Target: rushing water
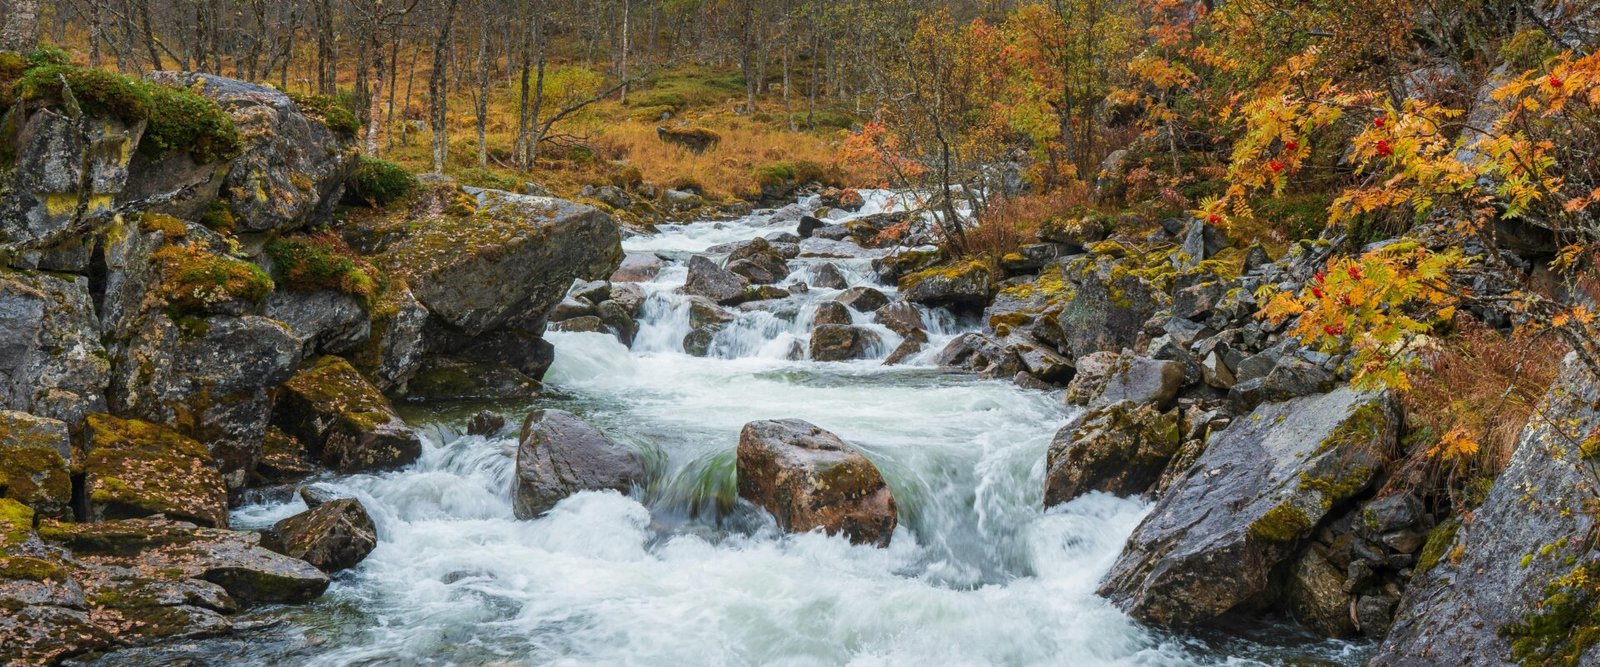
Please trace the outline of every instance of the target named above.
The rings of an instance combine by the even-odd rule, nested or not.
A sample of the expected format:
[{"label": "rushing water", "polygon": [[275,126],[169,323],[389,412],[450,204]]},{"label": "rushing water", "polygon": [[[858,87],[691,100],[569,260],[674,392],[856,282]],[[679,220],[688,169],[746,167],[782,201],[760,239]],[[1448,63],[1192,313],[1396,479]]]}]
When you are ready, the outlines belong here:
[{"label": "rushing water", "polygon": [[[483,405],[413,411],[427,441],[422,461],[403,471],[322,481],[361,499],[375,517],[381,544],[357,569],[341,574],[323,600],[311,606],[257,614],[278,624],[262,640],[213,643],[210,655],[229,654],[229,661],[330,665],[488,664],[629,665],[1086,665],[1349,664],[1355,649],[1332,642],[1203,640],[1148,631],[1092,593],[1147,506],[1137,501],[1095,494],[1047,512],[1041,509],[1043,462],[1051,435],[1068,417],[1057,395],[938,371],[923,358],[889,368],[876,359],[832,364],[789,360],[792,346],[806,341],[811,311],[838,290],[811,290],[773,312],[747,312],[715,339],[710,359],[684,355],[681,341],[689,326],[686,304],[674,291],[684,281],[683,258],[716,245],[792,228],[753,219],[686,225],[625,242],[630,251],[655,251],[678,260],[651,283],[633,350],[600,333],[551,333],[558,357],[546,380],[552,395],[499,407],[515,425],[528,407],[558,407],[578,413],[612,436],[646,452],[654,480],[631,495],[582,492],[535,521],[516,521],[510,503],[517,429],[490,438],[460,434],[465,418]],[[763,513],[734,501],[734,452],[740,427],[751,420],[787,417],[810,420],[860,447],[881,468],[901,507],[900,523],[887,550],[855,545],[819,534],[781,535]],[[234,516],[240,527],[262,526],[304,509],[297,501],[243,507]],[[871,282],[868,259],[801,259],[791,263],[797,279],[816,261],[835,261],[853,284]],[[943,312],[926,312],[934,349],[967,326]],[[879,358],[899,342],[897,335],[859,318],[883,338]],[[886,204],[879,194],[868,211]]]}]

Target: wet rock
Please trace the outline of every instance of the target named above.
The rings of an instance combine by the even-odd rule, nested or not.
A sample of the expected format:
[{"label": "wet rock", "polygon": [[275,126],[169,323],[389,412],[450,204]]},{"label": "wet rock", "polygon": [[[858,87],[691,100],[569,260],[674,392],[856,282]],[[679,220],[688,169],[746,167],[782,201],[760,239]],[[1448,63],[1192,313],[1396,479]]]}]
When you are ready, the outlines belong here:
[{"label": "wet rock", "polygon": [[627,253],[618,267],[612,274],[609,279],[612,283],[639,283],[653,281],[667,265],[666,261],[652,253]]},{"label": "wet rock", "polygon": [[904,276],[924,270],[943,260],[943,252],[934,246],[903,250],[874,260],[873,267],[880,280],[889,283],[897,283]]},{"label": "wet rock", "polygon": [[[1591,535],[1596,523],[1595,515],[1582,509],[1585,499],[1600,495],[1591,467],[1580,447],[1600,424],[1600,386],[1575,357],[1569,356],[1559,377],[1525,427],[1509,463],[1484,501],[1467,522],[1442,524],[1420,554],[1414,575],[1395,614],[1392,628],[1370,663],[1381,667],[1435,664],[1443,658],[1455,664],[1502,664],[1513,662],[1513,648],[1561,647],[1578,664],[1593,664],[1600,648],[1570,644],[1572,633],[1593,630],[1593,617],[1572,615],[1563,620],[1546,601],[1554,595],[1585,595],[1557,581],[1585,571],[1594,572],[1592,544],[1575,536]],[[1381,622],[1381,600],[1365,601],[1373,623]]]},{"label": "wet rock", "polygon": [[682,290],[684,294],[703,297],[721,305],[734,305],[745,300],[748,279],[718,267],[712,260],[700,255],[694,255],[688,262],[688,276]]},{"label": "wet rock", "polygon": [[274,426],[269,427],[263,439],[261,454],[254,471],[252,486],[260,486],[293,482],[309,476],[319,470],[310,460],[303,443]]},{"label": "wet rock", "polygon": [[1170,406],[1185,381],[1185,368],[1177,362],[1151,359],[1127,353],[1099,352],[1077,361],[1078,371],[1066,395],[1067,403],[1097,407],[1125,400],[1140,404],[1148,403],[1160,407]]},{"label": "wet rock", "polygon": [[483,410],[474,415],[468,423],[466,432],[470,435],[490,436],[500,432],[506,426],[506,420],[503,415],[487,410]]},{"label": "wet rock", "polygon": [[1398,421],[1392,399],[1343,388],[1328,394],[1264,405],[1213,437],[1188,475],[1168,490],[1132,535],[1099,592],[1140,620],[1168,626],[1187,626],[1209,621],[1243,605],[1262,602],[1271,592],[1271,570],[1296,554],[1299,545],[1331,511],[1367,488],[1396,441]]},{"label": "wet rock", "polygon": [[1296,358],[1281,359],[1264,377],[1238,382],[1229,388],[1229,396],[1241,410],[1247,410],[1263,402],[1280,401],[1327,391],[1337,382],[1332,374],[1318,366]]},{"label": "wet rock", "polygon": [[325,504],[339,500],[346,497],[334,488],[321,484],[312,484],[299,487],[296,492],[309,509],[315,509]]},{"label": "wet rock", "polygon": [[283,519],[272,527],[278,539],[277,550],[287,556],[304,561],[329,574],[358,565],[377,545],[376,527],[362,504],[352,497],[325,502],[305,512]]},{"label": "wet rock", "polygon": [[622,259],[619,225],[612,217],[593,208],[561,200],[466,188],[476,212],[471,215],[434,215],[418,221],[410,235],[394,244],[381,258],[384,265],[406,279],[415,296],[431,314],[468,339],[493,330],[529,328],[545,320],[547,312],[561,300],[574,279],[599,280],[611,275]]},{"label": "wet rock", "polygon": [[215,100],[231,115],[246,145],[243,153],[229,163],[221,188],[222,199],[231,213],[239,232],[289,231],[331,214],[342,194],[344,181],[354,164],[353,137],[344,136],[305,114],[287,95],[273,88],[207,74],[170,72],[156,72],[149,77],[160,83],[195,90]]},{"label": "wet rock", "polygon": [[72,459],[72,443],[67,423],[14,411],[0,410],[0,498],[9,498],[31,508],[39,515],[60,518],[71,518],[72,487],[69,465]]},{"label": "wet rock", "polygon": [[888,297],[878,290],[867,286],[858,286],[847,289],[836,298],[837,302],[859,312],[870,313],[889,304]]},{"label": "wet rock", "polygon": [[846,305],[836,302],[825,302],[817,305],[812,321],[814,325],[832,324],[837,325],[848,325],[852,323],[852,317]]},{"label": "wet rock", "polygon": [[404,393],[408,383],[421,367],[426,349],[425,333],[430,314],[408,289],[389,289],[381,293],[371,312],[371,332],[365,345],[351,355],[350,361],[382,391]]},{"label": "wet rock", "polygon": [[120,419],[107,414],[91,414],[87,419],[86,448],[87,452],[83,467],[91,517],[96,520],[141,518],[159,514],[212,527],[226,527],[228,518],[227,488],[206,446],[164,426],[141,421]]},{"label": "wet rock", "polygon": [[797,235],[802,239],[811,238],[817,230],[827,226],[824,222],[810,215],[803,215],[798,219]]},{"label": "wet rock", "polygon": [[1321,635],[1329,637],[1351,637],[1357,633],[1351,611],[1351,600],[1344,587],[1345,580],[1344,573],[1330,563],[1318,544],[1304,552],[1294,566],[1288,594],[1297,621]]},{"label": "wet rock", "polygon": [[934,306],[982,308],[987,305],[995,290],[992,274],[987,265],[977,261],[959,265],[935,268],[908,275],[900,279],[899,288],[906,301]]},{"label": "wet rock", "polygon": [[928,336],[921,330],[914,330],[905,334],[901,343],[885,358],[884,365],[898,365],[921,353],[926,347],[929,341]]},{"label": "wet rock", "polygon": [[1102,491],[1121,496],[1144,494],[1156,483],[1179,447],[1179,426],[1176,412],[1162,413],[1153,405],[1121,401],[1088,411],[1059,430],[1048,451],[1046,467],[1045,507],[1067,502],[1090,491]]},{"label": "wet rock", "polygon": [[829,534],[841,534],[856,544],[888,545],[898,517],[894,496],[875,466],[857,449],[828,432],[802,420],[786,419],[748,423],[741,431],[737,453],[738,488],[740,497],[772,513],[780,528],[793,533],[820,529]]},{"label": "wet rock", "polygon": [[599,333],[610,333],[604,321],[597,316],[589,315],[556,322],[552,325],[557,331]]},{"label": "wet rock", "polygon": [[15,135],[8,134],[9,167],[0,186],[0,245],[25,251],[12,260],[18,267],[81,270],[86,266],[87,252],[73,253],[75,257],[61,265],[41,262],[43,252],[55,246],[72,243],[71,236],[84,228],[109,221],[115,211],[115,197],[127,185],[129,164],[145,128],[143,122],[131,125],[112,118],[76,119],[52,109],[40,109],[30,114],[19,108],[15,115]]},{"label": "wet rock", "polygon": [[356,472],[392,468],[409,464],[421,454],[421,442],[396,414],[386,398],[363,379],[356,370],[340,357],[327,356],[317,360],[285,383],[275,408],[274,423],[286,433],[303,441],[312,456],[329,468],[341,472]]},{"label": "wet rock", "polygon": [[848,288],[848,282],[844,275],[833,263],[819,263],[811,266],[808,270],[808,282],[812,287],[824,289],[844,289]]},{"label": "wet rock", "polygon": [[742,244],[731,252],[727,261],[726,268],[729,272],[745,277],[751,284],[771,284],[784,280],[790,273],[785,257],[763,238],[757,238]]},{"label": "wet rock", "polygon": [[560,322],[576,318],[596,315],[596,305],[590,301],[569,296],[565,298],[550,310],[548,316],[551,322]]},{"label": "wet rock", "polygon": [[88,279],[31,271],[0,271],[0,407],[63,421],[76,430],[88,412],[105,410],[105,393],[110,365],[100,341],[98,323],[90,294]]},{"label": "wet rock", "polygon": [[1000,266],[1007,273],[1013,275],[1017,274],[1034,273],[1048,265],[1054,260],[1068,254],[1068,248],[1064,244],[1047,243],[1024,245],[1016,251],[1005,255],[1000,260]]},{"label": "wet rock", "polygon": [[894,332],[902,336],[910,336],[914,332],[923,332],[924,324],[920,311],[914,306],[901,300],[882,306],[874,311],[874,320]]},{"label": "wet rock", "polygon": [[1054,385],[1065,383],[1072,379],[1074,372],[1073,361],[1058,353],[1053,347],[1025,334],[1014,333],[1003,338],[1000,342],[1017,357],[1025,371],[1032,376],[1047,383]]},{"label": "wet rock", "polygon": [[558,410],[536,410],[529,413],[523,425],[516,461],[514,508],[517,517],[523,519],[534,518],[553,508],[560,500],[580,491],[614,490],[625,493],[644,480],[645,470],[642,457],[637,452],[610,439],[597,429],[570,413]]},{"label": "wet rock", "polygon": [[330,290],[307,292],[279,288],[270,295],[263,304],[263,314],[288,326],[293,333],[305,341],[305,355],[347,353],[366,341],[371,332],[371,320],[360,302],[353,296]]},{"label": "wet rock", "polygon": [[1064,338],[1063,351],[1075,359],[1100,351],[1117,351],[1134,346],[1144,323],[1152,317],[1166,302],[1166,295],[1107,254],[1069,261],[1063,268],[1063,274],[1072,296],[1064,302],[1056,319]]},{"label": "wet rock", "polygon": [[814,361],[842,361],[865,358],[876,338],[875,334],[859,327],[841,324],[819,324],[813,328],[810,339],[809,356]]},{"label": "wet rock", "polygon": [[1231,240],[1218,228],[1196,218],[1190,218],[1183,231],[1183,242],[1178,255],[1174,257],[1175,264],[1181,269],[1193,268],[1201,262],[1214,256],[1223,249],[1231,246]]},{"label": "wet rock", "polygon": [[989,337],[974,332],[970,332],[954,338],[940,353],[937,363],[942,367],[963,369],[985,378],[1010,378],[1023,370],[1021,361],[1014,352]]}]

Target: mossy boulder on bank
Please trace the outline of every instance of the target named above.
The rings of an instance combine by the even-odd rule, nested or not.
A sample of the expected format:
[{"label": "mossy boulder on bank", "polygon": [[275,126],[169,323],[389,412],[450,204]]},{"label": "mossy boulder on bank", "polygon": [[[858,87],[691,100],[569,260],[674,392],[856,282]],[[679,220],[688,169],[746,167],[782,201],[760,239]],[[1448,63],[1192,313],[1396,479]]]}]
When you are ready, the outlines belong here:
[{"label": "mossy boulder on bank", "polygon": [[389,401],[343,358],[326,355],[300,371],[283,386],[276,405],[273,422],[286,433],[303,442],[311,456],[330,469],[342,472],[354,472],[393,468],[409,464],[421,454],[421,443],[417,436],[395,413]]},{"label": "mossy boulder on bank", "polygon": [[91,516],[98,520],[137,518],[160,514],[206,526],[223,527],[227,525],[227,489],[212,457],[204,445],[161,425],[102,414],[89,415],[86,443],[87,455],[83,466]]},{"label": "mossy boulder on bank", "polygon": [[1086,412],[1060,429],[1052,442],[1047,456],[1045,490],[1045,507],[1067,502],[1090,491],[1101,491],[1121,496],[1144,494],[1157,482],[1179,448],[1181,437],[1177,412],[1162,413],[1157,406],[1124,400]]},{"label": "mossy boulder on bank", "polygon": [[935,306],[982,308],[988,304],[995,291],[992,270],[985,264],[977,260],[965,263],[932,268],[908,275],[900,279],[899,287],[906,301]]},{"label": "mossy boulder on bank", "polygon": [[72,488],[69,465],[72,455],[70,434],[66,423],[19,412],[0,410],[0,498],[8,498],[27,505],[39,514],[61,518],[70,517]]}]

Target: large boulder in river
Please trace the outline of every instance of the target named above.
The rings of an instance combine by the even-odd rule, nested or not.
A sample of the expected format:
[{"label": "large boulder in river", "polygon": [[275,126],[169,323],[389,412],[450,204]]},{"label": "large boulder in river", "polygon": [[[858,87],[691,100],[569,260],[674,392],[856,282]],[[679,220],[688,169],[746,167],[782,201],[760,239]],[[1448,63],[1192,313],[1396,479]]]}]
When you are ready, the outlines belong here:
[{"label": "large boulder in river", "polygon": [[212,527],[226,527],[228,517],[228,494],[223,479],[205,446],[162,425],[98,414],[88,416],[86,443],[87,455],[83,464],[90,516],[97,520],[140,518],[159,514]]},{"label": "large boulder in river", "polygon": [[548,311],[559,303],[574,279],[599,280],[609,276],[622,260],[620,228],[614,218],[598,209],[558,199],[469,188],[443,214],[419,215],[409,234],[386,251],[381,260],[390,270],[404,277],[417,299],[454,333],[470,339],[500,329],[539,329]]},{"label": "large boulder in river", "polygon": [[729,254],[726,267],[729,272],[742,276],[754,284],[770,284],[779,282],[786,278],[790,272],[785,258],[765,238],[756,238],[740,245]]},{"label": "large boulder in river", "polygon": [[696,254],[688,260],[686,282],[682,289],[684,294],[706,298],[720,305],[736,305],[745,299],[748,279],[717,266],[711,259]]},{"label": "large boulder in river", "polygon": [[514,510],[518,518],[527,519],[539,516],[552,508],[563,499],[581,491],[613,490],[626,493],[644,480],[645,468],[641,455],[633,449],[618,443],[575,415],[561,410],[546,409],[531,411],[524,422],[516,459]]},{"label": "large boulder in river", "polygon": [[828,432],[802,420],[787,419],[747,423],[741,432],[736,457],[739,496],[769,511],[782,529],[793,533],[821,529],[829,534],[841,534],[857,544],[887,545],[897,523],[897,508],[893,495],[877,468],[857,449]]},{"label": "large boulder in river", "polygon": [[1060,429],[1053,440],[1047,454],[1045,490],[1045,507],[1065,503],[1089,491],[1101,491],[1120,496],[1144,494],[1156,483],[1179,448],[1181,436],[1176,412],[1162,413],[1155,405],[1121,401],[1085,413]]},{"label": "large boulder in river", "polygon": [[271,87],[209,74],[178,72],[157,72],[149,77],[156,82],[196,91],[216,101],[229,113],[245,142],[244,151],[230,163],[222,183],[220,201],[226,205],[238,232],[289,231],[330,215],[342,195],[344,182],[354,164],[353,127],[330,128],[321,108],[301,108],[289,95]]},{"label": "large boulder in river", "polygon": [[1213,437],[1185,478],[1170,487],[1132,535],[1099,591],[1139,620],[1169,626],[1189,626],[1211,621],[1240,606],[1270,601],[1273,570],[1297,553],[1302,541],[1332,512],[1366,489],[1396,444],[1399,420],[1391,397],[1343,388],[1331,393],[1262,406]]},{"label": "large boulder in river", "polygon": [[355,566],[377,546],[376,527],[363,505],[355,498],[343,498],[321,503],[305,512],[284,519],[276,523],[273,528],[276,538],[275,550],[288,556],[306,561],[324,572],[331,573]]},{"label": "large boulder in river", "polygon": [[950,341],[940,353],[937,362],[940,366],[965,370],[989,379],[1002,378],[1012,378],[1024,368],[1021,360],[1015,351],[987,336],[973,331],[959,335]]},{"label": "large boulder in river", "polygon": [[967,307],[980,309],[987,305],[995,290],[992,272],[984,262],[974,261],[968,263],[932,268],[905,276],[899,280],[899,289],[907,301],[933,306]]},{"label": "large boulder in river", "polygon": [[67,424],[61,421],[13,411],[0,410],[0,498],[9,498],[30,507],[39,514],[59,518],[70,518],[72,513],[70,508],[72,489],[70,464],[72,460],[72,442]]},{"label": "large boulder in river", "polygon": [[878,339],[876,334],[863,328],[847,324],[818,324],[812,329],[809,346],[809,356],[814,361],[841,361],[865,358],[872,346]]},{"label": "large boulder in river", "polygon": [[87,278],[18,270],[0,270],[0,407],[64,421],[76,429],[87,413],[103,410],[110,366],[100,340],[98,322]]},{"label": "large boulder in river", "polygon": [[1592,541],[1597,524],[1591,501],[1600,495],[1594,471],[1593,444],[1600,421],[1600,383],[1572,356],[1565,368],[1525,428],[1509,464],[1496,481],[1485,502],[1465,520],[1440,524],[1423,549],[1391,630],[1369,664],[1382,667],[1458,664],[1488,665],[1537,664],[1600,665],[1600,644],[1593,641],[1597,631],[1594,583],[1600,575],[1600,556]]},{"label": "large boulder in river", "polygon": [[326,356],[309,365],[284,384],[275,408],[274,423],[289,435],[303,442],[312,456],[331,469],[342,472],[358,472],[399,467],[414,461],[421,453],[420,439],[395,413],[388,400],[347,362],[339,357]]}]

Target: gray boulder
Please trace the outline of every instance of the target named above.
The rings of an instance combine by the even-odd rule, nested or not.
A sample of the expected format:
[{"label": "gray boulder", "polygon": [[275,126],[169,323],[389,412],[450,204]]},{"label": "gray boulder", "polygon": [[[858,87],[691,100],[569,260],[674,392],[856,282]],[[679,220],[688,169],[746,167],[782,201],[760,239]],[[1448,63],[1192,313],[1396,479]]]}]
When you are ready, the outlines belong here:
[{"label": "gray boulder", "polygon": [[100,341],[99,326],[87,278],[21,270],[0,270],[0,407],[63,421],[77,429],[87,413],[104,410],[106,388],[111,367]]},{"label": "gray boulder", "polygon": [[737,452],[738,489],[740,497],[768,511],[785,532],[805,532],[818,528],[829,534],[841,534],[854,543],[887,546],[897,523],[897,509],[893,494],[876,467],[856,448],[812,424],[798,419],[749,422],[741,432]]},{"label": "gray boulder", "polygon": [[1071,290],[1072,298],[1065,300],[1056,319],[1064,339],[1063,351],[1075,358],[1102,351],[1116,351],[1134,347],[1143,325],[1169,301],[1164,293],[1110,256],[1094,256],[1070,261],[1063,268],[1063,275]]},{"label": "gray boulder", "polygon": [[848,325],[852,323],[853,319],[847,307],[840,303],[834,301],[818,304],[814,313],[812,321],[813,325],[833,324],[838,325]]},{"label": "gray boulder", "polygon": [[612,283],[627,283],[650,282],[667,266],[667,262],[653,253],[627,253],[609,279]]},{"label": "gray boulder", "polygon": [[1185,380],[1185,370],[1182,364],[1172,361],[1151,359],[1129,353],[1099,352],[1077,360],[1077,372],[1068,388],[1065,400],[1070,404],[1098,407],[1126,400],[1139,404],[1148,403],[1164,409],[1174,401]]},{"label": "gray boulder", "polygon": [[840,270],[833,263],[820,263],[812,266],[808,269],[808,281],[811,287],[826,289],[847,289],[848,281]]},{"label": "gray boulder", "polygon": [[1157,482],[1180,445],[1180,431],[1176,412],[1161,413],[1154,405],[1122,401],[1083,413],[1058,431],[1048,451],[1046,467],[1045,507],[1067,502],[1089,491],[1101,491],[1121,496],[1144,494]]},{"label": "gray boulder", "polygon": [[932,268],[900,278],[899,288],[904,298],[909,301],[926,305],[939,306],[982,308],[988,304],[995,291],[993,274],[983,262],[970,262],[962,265]]},{"label": "gray boulder", "polygon": [[0,498],[8,498],[30,507],[38,514],[58,518],[71,518],[72,485],[70,465],[73,461],[72,442],[67,423],[19,412],[0,410]]},{"label": "gray boulder", "polygon": [[730,253],[726,265],[728,271],[744,277],[752,284],[771,284],[784,280],[790,273],[786,260],[768,241],[762,238],[757,238],[742,244]]},{"label": "gray boulder", "polygon": [[300,440],[313,457],[329,468],[341,472],[359,472],[399,467],[414,461],[421,453],[421,440],[395,413],[388,400],[365,380],[349,363],[338,357],[326,356],[309,365],[284,384],[274,409],[274,423],[286,433]]},{"label": "gray boulder", "polygon": [[639,453],[610,439],[592,425],[565,411],[550,409],[531,411],[524,422],[516,460],[514,510],[517,517],[523,519],[534,518],[553,508],[560,500],[580,491],[614,490],[625,493],[644,480],[645,472],[644,462]]},{"label": "gray boulder", "polygon": [[1011,378],[1023,370],[1022,362],[1013,351],[991,338],[975,332],[970,332],[956,337],[940,352],[937,362],[940,366],[965,370],[986,378]]},{"label": "gray boulder", "polygon": [[1272,570],[1298,552],[1300,543],[1335,509],[1366,489],[1395,445],[1399,421],[1392,398],[1342,388],[1332,393],[1262,406],[1213,437],[1188,475],[1168,490],[1132,535],[1099,592],[1140,620],[1167,626],[1188,626],[1208,622],[1242,606],[1262,602],[1272,594]]},{"label": "gray boulder", "polygon": [[859,312],[870,313],[889,304],[889,298],[878,290],[868,286],[858,286],[847,289],[836,298],[837,302]]},{"label": "gray boulder", "polygon": [[703,297],[720,305],[736,305],[745,299],[748,283],[747,279],[717,266],[712,260],[700,255],[694,255],[687,263],[688,275],[682,290],[684,294]]},{"label": "gray boulder", "polygon": [[[115,212],[115,196],[123,190],[129,177],[129,164],[144,130],[144,122],[130,125],[111,118],[77,119],[48,108],[25,114],[20,106],[13,115],[20,126],[7,149],[16,161],[3,175],[10,182],[0,184],[0,250],[9,250],[13,265],[60,270],[83,270],[87,264],[87,245],[71,243],[73,235],[81,236],[86,227],[109,221]],[[65,261],[49,262],[47,251],[63,242],[77,247]]]},{"label": "gray boulder", "polygon": [[263,314],[288,326],[294,334],[305,341],[306,355],[345,353],[365,342],[371,333],[371,320],[359,300],[350,295],[330,290],[308,292],[286,289],[277,289],[263,303]]},{"label": "gray boulder", "polygon": [[[1383,667],[1434,665],[1445,659],[1454,664],[1600,664],[1600,644],[1578,642],[1579,632],[1595,628],[1592,615],[1562,617],[1594,602],[1593,591],[1559,583],[1586,571],[1591,583],[1600,564],[1590,541],[1597,519],[1584,505],[1600,493],[1592,463],[1581,450],[1600,425],[1600,385],[1574,357],[1569,357],[1562,373],[1524,429],[1509,464],[1496,481],[1485,502],[1467,521],[1441,524],[1424,547],[1389,634],[1368,664]],[[1542,656],[1566,656],[1552,663],[1544,663]]]}]

